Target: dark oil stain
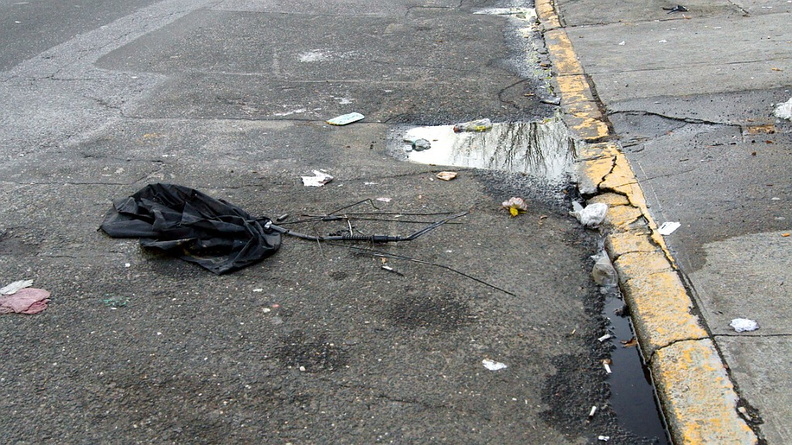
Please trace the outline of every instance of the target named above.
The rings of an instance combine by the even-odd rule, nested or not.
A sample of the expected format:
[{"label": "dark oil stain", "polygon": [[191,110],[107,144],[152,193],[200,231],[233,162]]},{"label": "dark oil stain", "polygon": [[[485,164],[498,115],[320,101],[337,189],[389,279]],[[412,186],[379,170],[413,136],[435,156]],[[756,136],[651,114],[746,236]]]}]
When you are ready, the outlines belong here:
[{"label": "dark oil stain", "polygon": [[470,323],[473,317],[468,303],[460,300],[452,295],[427,295],[408,292],[393,299],[387,311],[387,317],[395,325],[412,329],[417,328],[425,328],[438,331],[451,331]]},{"label": "dark oil stain", "polygon": [[280,339],[281,347],[276,348],[274,356],[284,365],[294,367],[301,367],[307,372],[315,373],[325,371],[332,371],[344,366],[347,361],[347,355],[344,350],[334,343],[327,340],[325,336],[312,337],[299,330]]}]

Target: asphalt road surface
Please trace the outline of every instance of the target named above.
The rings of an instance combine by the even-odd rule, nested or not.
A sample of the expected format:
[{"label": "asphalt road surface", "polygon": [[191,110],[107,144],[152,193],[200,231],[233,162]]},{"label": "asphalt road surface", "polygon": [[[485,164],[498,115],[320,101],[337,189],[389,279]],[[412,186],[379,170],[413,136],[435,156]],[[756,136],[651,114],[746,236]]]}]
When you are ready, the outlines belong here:
[{"label": "asphalt road surface", "polygon": [[[518,174],[461,169],[453,182],[434,178],[440,167],[406,163],[387,153],[395,133],[413,125],[448,124],[481,117],[510,122],[546,118],[554,112],[539,64],[542,46],[518,32],[526,23],[512,16],[473,13],[489,7],[516,6],[483,1],[171,1],[1,2],[0,53],[0,197],[0,286],[25,277],[52,293],[50,306],[38,315],[0,315],[0,428],[6,443],[592,443],[607,434],[613,443],[653,443],[622,429],[610,406],[602,359],[608,356],[601,297],[589,274],[598,239],[567,214],[570,194],[566,186]],[[412,242],[359,249],[287,238],[278,254],[240,272],[216,277],[194,265],[141,249],[136,240],[111,239],[97,230],[112,201],[157,181],[183,184],[227,200],[258,216],[288,215],[286,222],[322,215],[363,200],[344,221],[313,221],[293,227],[318,235],[353,229],[363,233],[409,233],[451,211],[470,213]],[[322,168],[336,178],[321,188],[303,187],[300,177]],[[331,128],[324,120],[353,110],[367,115],[363,122]],[[525,197],[529,209],[513,218],[500,203],[513,196]],[[505,364],[504,369],[488,370],[487,361]],[[364,249],[378,249],[392,256],[384,258]]]}]

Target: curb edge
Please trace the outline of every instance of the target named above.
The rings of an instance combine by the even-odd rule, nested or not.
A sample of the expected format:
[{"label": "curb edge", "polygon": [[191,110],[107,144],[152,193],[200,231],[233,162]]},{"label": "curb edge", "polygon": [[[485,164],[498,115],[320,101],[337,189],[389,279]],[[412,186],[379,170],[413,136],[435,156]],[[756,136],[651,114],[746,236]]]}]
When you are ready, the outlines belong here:
[{"label": "curb edge", "polygon": [[602,111],[602,106],[578,58],[556,10],[554,0],[536,0],[535,6],[550,59],[565,123],[583,145],[578,151],[581,193],[594,196],[588,201],[609,203],[605,237],[606,249],[618,272],[620,286],[631,311],[637,336],[649,366],[673,442],[677,444],[718,444],[725,443],[758,444],[758,437],[739,415],[737,409],[738,396],[713,341],[697,316],[691,313],[693,302],[679,275],[677,266],[648,210],[643,192],[626,157],[617,143],[608,142],[614,135]]}]

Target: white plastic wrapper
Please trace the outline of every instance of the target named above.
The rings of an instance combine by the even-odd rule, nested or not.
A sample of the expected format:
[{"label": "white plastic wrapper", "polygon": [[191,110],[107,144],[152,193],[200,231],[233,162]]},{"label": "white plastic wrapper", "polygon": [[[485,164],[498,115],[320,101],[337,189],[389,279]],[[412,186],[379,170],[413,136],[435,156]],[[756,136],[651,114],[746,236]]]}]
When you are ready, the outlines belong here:
[{"label": "white plastic wrapper", "polygon": [[741,318],[731,320],[730,326],[737,332],[748,332],[758,330],[759,326],[757,322],[753,320]]},{"label": "white plastic wrapper", "polygon": [[607,204],[601,203],[596,203],[588,205],[584,208],[578,202],[573,202],[573,211],[569,214],[575,217],[587,228],[597,228],[604,220],[606,216],[608,207]]}]

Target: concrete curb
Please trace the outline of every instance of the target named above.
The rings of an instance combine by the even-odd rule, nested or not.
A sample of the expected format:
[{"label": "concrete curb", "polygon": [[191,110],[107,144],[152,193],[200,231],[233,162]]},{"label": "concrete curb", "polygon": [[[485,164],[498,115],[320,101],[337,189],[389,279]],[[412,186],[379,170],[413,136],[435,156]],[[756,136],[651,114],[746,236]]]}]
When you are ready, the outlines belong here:
[{"label": "concrete curb", "polygon": [[582,142],[578,150],[580,187],[582,193],[591,196],[589,202],[603,202],[610,205],[604,226],[606,249],[618,273],[620,285],[632,315],[637,337],[650,367],[673,441],[677,444],[757,444],[757,436],[739,415],[737,409],[738,396],[715,346],[698,316],[691,313],[693,303],[680,277],[675,263],[648,210],[643,192],[626,158],[617,143],[608,141],[613,135],[588,77],[580,64],[567,34],[551,0],[536,0],[536,7],[549,55],[565,121],[576,138]]}]

